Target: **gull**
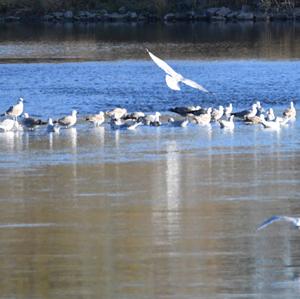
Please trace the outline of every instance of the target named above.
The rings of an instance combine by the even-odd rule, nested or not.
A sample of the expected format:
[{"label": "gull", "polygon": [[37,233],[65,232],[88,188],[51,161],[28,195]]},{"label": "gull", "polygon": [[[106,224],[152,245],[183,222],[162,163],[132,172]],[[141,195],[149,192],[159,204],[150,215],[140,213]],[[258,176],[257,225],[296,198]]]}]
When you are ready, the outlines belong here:
[{"label": "gull", "polygon": [[179,85],[180,82],[185,84],[191,87],[199,90],[206,93],[210,92],[201,85],[189,79],[185,78],[174,70],[164,61],[153,54],[147,49],[146,50],[151,58],[157,65],[159,67],[163,70],[164,70],[166,74],[165,78],[167,86],[171,89],[177,91],[181,90],[180,86]]},{"label": "gull", "polygon": [[191,114],[192,115],[198,115],[206,113],[206,109],[204,109],[199,106],[190,106],[184,107],[178,107],[170,108],[169,111],[176,113],[184,117],[185,117]]},{"label": "gull", "polygon": [[257,104],[255,104],[257,103],[253,104],[251,109],[249,110],[244,110],[239,112],[235,112],[231,114],[234,115],[234,116],[242,119],[246,119],[247,118],[256,116],[258,110],[257,109]]},{"label": "gull", "polygon": [[145,117],[145,113],[140,111],[136,111],[138,112],[127,113],[125,116],[121,117],[125,120],[139,120]]},{"label": "gull", "polygon": [[177,120],[175,121],[171,116],[168,120],[168,123],[175,127],[180,127],[184,128],[188,126],[189,122],[189,120],[190,119],[186,118],[182,120]]},{"label": "gull", "polygon": [[233,110],[233,107],[231,102],[229,105],[225,107],[225,109],[224,113],[227,118],[229,118]]},{"label": "gull", "polygon": [[111,127],[112,129],[117,130],[121,129],[134,130],[139,126],[143,124],[142,122],[138,122],[130,120],[124,121],[120,119],[111,119],[111,123],[110,121]]},{"label": "gull", "polygon": [[20,97],[16,105],[13,105],[9,107],[7,111],[3,114],[0,116],[7,115],[5,116],[10,116],[16,119],[17,119],[18,115],[19,117],[23,112],[24,106],[23,101],[24,103],[24,99]]},{"label": "gull", "polygon": [[262,121],[261,116],[260,116],[254,115],[256,116],[248,117],[246,116],[244,120],[246,124],[251,125],[260,124]]},{"label": "gull", "polygon": [[52,133],[59,133],[60,129],[60,127],[58,126],[53,124],[52,118],[50,118],[48,119],[47,132]]},{"label": "gull", "polygon": [[208,108],[206,113],[199,115],[194,115],[188,116],[193,120],[199,125],[207,125],[209,124],[211,120],[211,116],[212,108],[210,108],[212,107]]},{"label": "gull", "polygon": [[116,108],[110,111],[106,112],[106,115],[110,117],[112,119],[120,119],[126,115],[127,113],[127,109],[123,108]]},{"label": "gull", "polygon": [[283,115],[284,117],[295,118],[296,118],[296,109],[295,109],[293,101],[290,102],[290,107],[284,110]]},{"label": "gull", "polygon": [[86,117],[86,120],[94,124],[94,126],[99,126],[104,123],[105,119],[105,116],[103,111],[100,111],[98,114],[90,115]]},{"label": "gull", "polygon": [[274,112],[272,108],[269,108],[266,113],[266,120],[269,121],[274,121],[276,117],[275,116]]},{"label": "gull", "polygon": [[160,126],[161,124],[160,119],[161,113],[159,112],[155,112],[155,114],[149,115],[147,115],[143,118],[142,118],[144,125],[151,126]]},{"label": "gull", "polygon": [[230,120],[219,120],[220,127],[223,129],[230,129],[230,130],[234,129],[234,123],[233,121],[234,115],[231,115],[229,119]]},{"label": "gull", "polygon": [[33,130],[36,126],[43,125],[47,124],[47,123],[39,119],[37,119],[30,117],[28,113],[25,112],[23,115],[24,117],[21,122],[23,126],[29,129]]},{"label": "gull", "polygon": [[2,132],[6,132],[11,131],[16,128],[18,128],[19,125],[17,121],[12,119],[6,119],[1,122],[0,123],[0,131]]},{"label": "gull", "polygon": [[220,109],[213,109],[211,114],[212,118],[213,121],[217,121],[222,118],[222,117],[224,113],[224,107],[220,105],[219,108]]},{"label": "gull", "polygon": [[280,221],[284,221],[289,222],[291,223],[292,227],[299,229],[300,229],[300,218],[284,216],[277,216],[275,215],[265,220],[257,229],[257,231],[263,229],[274,222]]},{"label": "gull", "polygon": [[264,112],[264,108],[262,106],[260,101],[256,101],[256,103],[255,103],[257,108],[257,112],[256,115],[258,115],[258,116]]},{"label": "gull", "polygon": [[61,126],[65,126],[66,128],[70,128],[72,126],[76,124],[77,120],[77,112],[76,110],[72,110],[72,114],[59,119],[58,122]]},{"label": "gull", "polygon": [[260,116],[261,121],[260,123],[262,124],[264,128],[277,130],[278,129],[280,128],[280,122],[278,118],[275,119],[275,121],[266,121],[264,116],[262,113]]}]

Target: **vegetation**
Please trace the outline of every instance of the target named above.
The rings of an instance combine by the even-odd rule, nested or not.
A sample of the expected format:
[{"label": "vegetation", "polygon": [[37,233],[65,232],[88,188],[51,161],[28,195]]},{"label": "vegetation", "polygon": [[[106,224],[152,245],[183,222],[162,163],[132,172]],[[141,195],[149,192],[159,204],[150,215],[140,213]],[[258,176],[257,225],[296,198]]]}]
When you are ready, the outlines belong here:
[{"label": "vegetation", "polygon": [[0,11],[3,13],[22,9],[31,11],[38,14],[56,11],[67,10],[71,10],[75,11],[82,10],[98,10],[105,9],[111,11],[117,11],[120,7],[124,7],[129,10],[138,11],[136,12],[145,11],[160,14],[172,11],[193,10],[216,6],[226,6],[232,8],[239,8],[243,5],[247,5],[269,9],[273,7],[278,8],[292,8],[300,1],[296,0],[233,0],[229,1],[221,0],[0,0]]}]

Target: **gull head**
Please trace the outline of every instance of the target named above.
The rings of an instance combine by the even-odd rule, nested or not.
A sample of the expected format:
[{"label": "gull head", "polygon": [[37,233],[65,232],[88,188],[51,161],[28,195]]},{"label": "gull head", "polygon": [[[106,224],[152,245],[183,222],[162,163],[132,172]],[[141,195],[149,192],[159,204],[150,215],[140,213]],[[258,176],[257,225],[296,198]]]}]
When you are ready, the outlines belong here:
[{"label": "gull head", "polygon": [[212,110],[212,108],[210,106],[207,110],[206,114],[211,114]]},{"label": "gull head", "polygon": [[53,125],[53,121],[52,118],[49,118],[48,121],[48,125]]},{"label": "gull head", "polygon": [[20,97],[18,101],[18,103],[23,103],[24,101],[24,99]]},{"label": "gull head", "polygon": [[256,105],[258,109],[261,109],[261,105],[260,101],[256,101]]},{"label": "gull head", "polygon": [[76,116],[78,114],[77,110],[73,109],[75,110],[72,110],[72,116]]},{"label": "gull head", "polygon": [[29,115],[26,111],[23,115],[23,116],[25,119],[30,117],[29,116]]}]

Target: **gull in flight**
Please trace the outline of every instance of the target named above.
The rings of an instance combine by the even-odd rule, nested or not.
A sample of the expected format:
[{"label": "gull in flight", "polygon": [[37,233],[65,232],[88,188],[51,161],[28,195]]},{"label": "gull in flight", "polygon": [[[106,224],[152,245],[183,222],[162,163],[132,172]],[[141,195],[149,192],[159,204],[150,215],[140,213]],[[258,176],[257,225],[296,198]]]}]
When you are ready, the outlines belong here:
[{"label": "gull in flight", "polygon": [[284,221],[289,222],[291,223],[292,227],[299,229],[300,229],[300,218],[284,216],[272,216],[264,221],[257,229],[257,231],[263,229],[274,222],[280,221]]},{"label": "gull in flight", "polygon": [[146,50],[151,58],[157,65],[159,67],[163,70],[164,70],[166,74],[165,78],[167,86],[171,89],[177,91],[181,90],[180,86],[179,85],[180,82],[185,84],[191,87],[199,90],[206,93],[210,92],[201,85],[189,79],[185,78],[180,74],[175,71],[164,61],[153,54],[147,49]]}]

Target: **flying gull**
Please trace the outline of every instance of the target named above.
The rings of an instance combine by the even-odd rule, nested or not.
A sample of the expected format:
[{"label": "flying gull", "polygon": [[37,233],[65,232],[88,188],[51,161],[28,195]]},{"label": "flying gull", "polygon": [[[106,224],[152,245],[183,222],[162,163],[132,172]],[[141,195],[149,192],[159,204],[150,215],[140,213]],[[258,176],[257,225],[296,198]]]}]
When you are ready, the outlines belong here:
[{"label": "flying gull", "polygon": [[271,224],[278,221],[285,221],[291,223],[292,227],[299,229],[300,229],[300,218],[284,216],[277,216],[275,215],[265,220],[257,229],[257,231],[258,231],[265,228],[266,227]]},{"label": "flying gull", "polygon": [[199,90],[206,93],[210,92],[201,85],[196,82],[186,78],[181,75],[174,70],[164,61],[156,56],[147,49],[146,50],[151,58],[157,65],[159,67],[163,70],[164,70],[166,74],[165,78],[167,86],[171,89],[177,91],[181,90],[180,86],[179,85],[180,82],[185,84],[191,87]]}]

